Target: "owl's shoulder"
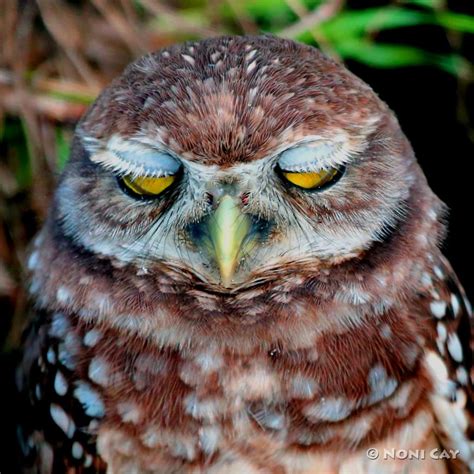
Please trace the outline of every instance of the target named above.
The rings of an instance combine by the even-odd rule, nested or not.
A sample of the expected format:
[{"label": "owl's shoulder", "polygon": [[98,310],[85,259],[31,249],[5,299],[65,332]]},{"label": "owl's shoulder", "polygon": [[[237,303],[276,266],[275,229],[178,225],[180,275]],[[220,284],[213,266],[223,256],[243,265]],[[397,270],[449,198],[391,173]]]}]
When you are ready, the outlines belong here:
[{"label": "owl's shoulder", "polygon": [[474,388],[474,369],[473,362],[474,328],[471,307],[464,290],[450,264],[444,257],[433,265],[432,274],[424,273],[422,280],[422,286],[418,302],[418,309],[426,321],[427,340],[426,345],[425,366],[433,382],[433,392],[430,398],[437,424],[439,437],[445,446],[459,449],[459,460],[474,470]]},{"label": "owl's shoulder", "polygon": [[[80,351],[81,346],[76,329],[71,327],[67,316],[61,313],[49,313],[40,311],[35,316],[25,334],[25,349],[23,359],[17,373],[17,382],[19,394],[20,415],[18,435],[25,470],[31,468],[35,472],[66,472],[73,473],[100,472],[105,466],[96,452],[95,435],[99,420],[103,414],[102,402],[92,386],[81,379],[78,364],[81,356]],[[92,341],[93,333],[87,337]]]}]

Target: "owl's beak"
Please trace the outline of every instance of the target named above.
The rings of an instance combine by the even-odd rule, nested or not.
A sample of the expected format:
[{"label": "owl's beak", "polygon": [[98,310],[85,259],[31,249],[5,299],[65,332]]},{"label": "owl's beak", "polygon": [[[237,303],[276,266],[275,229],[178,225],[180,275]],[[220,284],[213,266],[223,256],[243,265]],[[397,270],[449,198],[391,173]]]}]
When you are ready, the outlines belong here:
[{"label": "owl's beak", "polygon": [[211,251],[219,269],[222,285],[226,287],[231,286],[234,274],[239,263],[244,248],[248,246],[251,233],[252,222],[250,217],[241,211],[240,207],[232,196],[225,194],[222,197],[217,208],[207,223],[208,233],[211,245]]}]

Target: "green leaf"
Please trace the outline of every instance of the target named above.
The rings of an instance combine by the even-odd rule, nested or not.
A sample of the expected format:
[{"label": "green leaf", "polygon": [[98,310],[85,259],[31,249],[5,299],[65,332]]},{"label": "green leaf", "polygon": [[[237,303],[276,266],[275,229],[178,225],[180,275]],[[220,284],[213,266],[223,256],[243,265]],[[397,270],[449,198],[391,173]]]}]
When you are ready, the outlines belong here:
[{"label": "green leaf", "polygon": [[336,43],[341,40],[357,36],[362,36],[368,33],[389,29],[411,26],[433,22],[433,16],[427,13],[403,8],[393,7],[375,8],[362,10],[350,11],[343,11],[338,15],[323,23],[316,29],[330,41]]},{"label": "green leaf", "polygon": [[368,65],[372,67],[383,68],[396,68],[425,65],[435,66],[455,76],[465,76],[469,74],[472,67],[468,61],[461,56],[454,54],[435,54],[414,47],[401,45],[373,43],[369,41],[359,40],[349,40],[335,45],[336,51],[345,59],[351,59]]},{"label": "green leaf", "polygon": [[443,7],[444,5],[444,0],[403,0],[399,3],[413,5],[435,10]]},{"label": "green leaf", "polygon": [[441,12],[436,15],[437,22],[445,28],[451,30],[459,31],[463,33],[474,33],[474,16],[471,16],[463,14],[450,12]]},{"label": "green leaf", "polygon": [[472,77],[472,73],[473,67],[471,63],[465,58],[457,54],[435,55],[430,55],[431,59],[431,63],[437,66],[447,72],[455,76],[467,78]]},{"label": "green leaf", "polygon": [[57,165],[59,172],[63,169],[69,158],[70,152],[70,146],[68,141],[65,136],[63,129],[58,126],[55,131],[55,139],[57,159]]},{"label": "green leaf", "polygon": [[91,105],[96,98],[94,95],[74,92],[52,91],[47,91],[47,95],[54,98],[68,102],[81,104],[86,105]]},{"label": "green leaf", "polygon": [[424,64],[426,59],[426,52],[409,46],[373,43],[365,40],[351,39],[334,45],[337,52],[345,59],[353,59],[373,67],[384,68],[390,68],[403,67]]},{"label": "green leaf", "polygon": [[[251,18],[255,21],[262,30],[274,32],[282,28],[296,20],[296,16],[287,4],[285,0],[235,0],[239,2],[239,7]],[[221,16],[226,19],[231,19],[235,21],[236,17],[234,9],[225,1],[220,3],[220,8]]]},{"label": "green leaf", "polygon": [[291,11],[287,4],[284,0],[248,0],[240,3],[247,13],[254,17],[264,17],[270,20],[275,18],[288,17]]}]

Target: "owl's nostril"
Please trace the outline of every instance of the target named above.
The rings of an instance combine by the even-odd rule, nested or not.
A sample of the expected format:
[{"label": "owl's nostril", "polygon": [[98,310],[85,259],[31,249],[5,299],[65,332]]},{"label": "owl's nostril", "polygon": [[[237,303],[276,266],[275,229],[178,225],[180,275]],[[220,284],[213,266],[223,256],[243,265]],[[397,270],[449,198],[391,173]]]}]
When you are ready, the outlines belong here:
[{"label": "owl's nostril", "polygon": [[206,191],[205,196],[206,200],[209,205],[213,205],[214,201],[214,197],[211,193],[207,192]]}]

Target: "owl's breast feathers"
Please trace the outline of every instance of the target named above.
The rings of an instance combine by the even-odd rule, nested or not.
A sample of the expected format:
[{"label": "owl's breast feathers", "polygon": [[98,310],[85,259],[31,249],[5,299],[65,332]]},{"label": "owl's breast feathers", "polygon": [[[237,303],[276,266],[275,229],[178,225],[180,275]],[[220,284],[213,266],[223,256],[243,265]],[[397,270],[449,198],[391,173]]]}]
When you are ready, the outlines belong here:
[{"label": "owl's breast feathers", "polygon": [[[416,298],[402,301],[364,322],[311,334],[312,343],[303,348],[292,348],[282,339],[243,347],[217,345],[210,338],[199,343],[174,344],[174,335],[170,333],[170,344],[148,338],[123,315],[122,324],[108,325],[102,318],[95,322],[87,311],[60,310],[41,312],[32,328],[22,369],[23,395],[27,401],[21,441],[27,459],[40,465],[43,472],[63,472],[67,469],[93,473],[109,465],[113,472],[171,472],[177,471],[220,472],[341,472],[348,466],[363,473],[372,468],[382,473],[386,462],[402,467],[407,460],[373,461],[364,454],[369,446],[430,451],[439,447],[460,450],[451,466],[463,473],[474,458],[472,442],[473,414],[471,323],[467,301],[448,264],[442,259],[430,262],[421,274]],[[445,472],[445,460],[427,460],[422,472]],[[63,302],[72,296],[61,286],[56,295]],[[249,331],[256,329],[249,323]]]}]

